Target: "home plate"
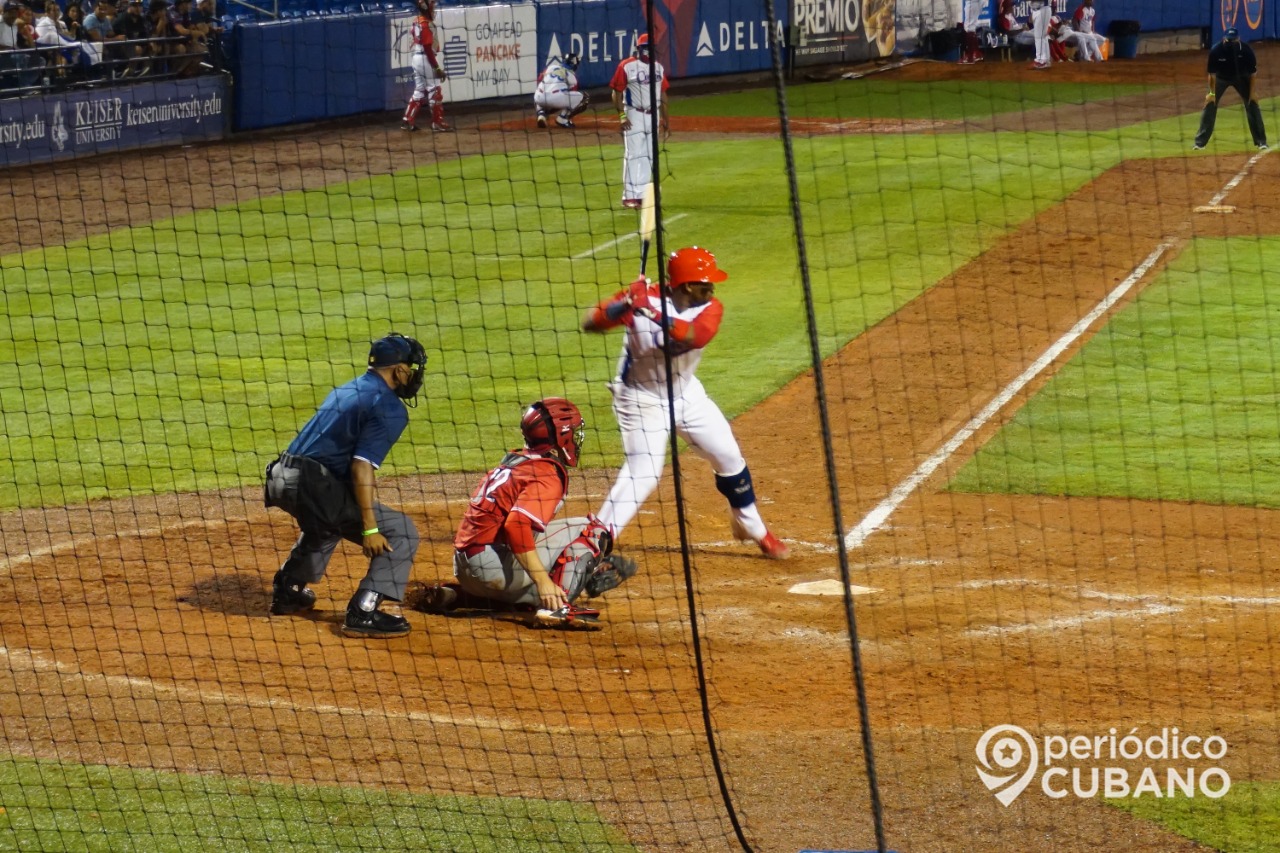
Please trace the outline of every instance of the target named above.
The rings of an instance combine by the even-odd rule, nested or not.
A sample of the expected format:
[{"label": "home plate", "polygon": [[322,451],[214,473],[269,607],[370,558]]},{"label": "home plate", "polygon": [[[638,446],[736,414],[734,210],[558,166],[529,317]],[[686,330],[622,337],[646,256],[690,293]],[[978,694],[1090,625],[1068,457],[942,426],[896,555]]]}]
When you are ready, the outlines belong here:
[{"label": "home plate", "polygon": [[[835,579],[800,583],[791,587],[788,591],[793,594],[839,596],[843,595],[843,588],[841,582]],[[853,596],[876,593],[879,589],[850,584],[848,589]]]},{"label": "home plate", "polygon": [[1214,205],[1201,205],[1194,208],[1195,212],[1200,213],[1233,213],[1237,209],[1232,205],[1228,205],[1216,204]]}]

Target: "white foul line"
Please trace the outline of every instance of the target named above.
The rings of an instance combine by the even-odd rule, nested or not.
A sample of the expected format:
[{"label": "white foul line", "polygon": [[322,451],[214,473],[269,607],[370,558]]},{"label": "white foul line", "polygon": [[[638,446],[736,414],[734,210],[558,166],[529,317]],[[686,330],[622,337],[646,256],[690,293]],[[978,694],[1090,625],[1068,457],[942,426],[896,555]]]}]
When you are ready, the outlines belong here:
[{"label": "white foul line", "polygon": [[1207,206],[1218,206],[1225,198],[1244,178],[1250,170],[1267,152],[1257,152],[1246,162],[1242,168],[1207,204]]},{"label": "white foul line", "polygon": [[[628,233],[601,244],[591,249],[572,256],[572,260],[579,260],[593,256],[598,252],[616,245],[631,238],[634,234]],[[666,219],[665,222],[674,222],[686,217],[688,213],[680,213]]]},{"label": "white foul line", "polygon": [[846,535],[845,546],[850,549],[859,548],[873,532],[881,527],[893,512],[957,450],[1030,382],[1055,360],[1099,318],[1118,302],[1144,276],[1173,244],[1164,241],[1122,282],[1029,366],[944,444],[929,457],[910,475],[895,487],[885,499],[879,504]]}]

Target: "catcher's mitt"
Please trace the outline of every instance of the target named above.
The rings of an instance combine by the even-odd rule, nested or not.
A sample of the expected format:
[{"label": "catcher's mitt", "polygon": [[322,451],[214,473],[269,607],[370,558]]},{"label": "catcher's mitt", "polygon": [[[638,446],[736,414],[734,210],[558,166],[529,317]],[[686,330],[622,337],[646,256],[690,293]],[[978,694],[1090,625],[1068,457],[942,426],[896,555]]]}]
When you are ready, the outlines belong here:
[{"label": "catcher's mitt", "polygon": [[409,581],[401,604],[409,609],[432,614],[443,614],[451,611],[457,607],[459,602],[458,591],[455,584],[443,584],[427,585],[417,581]]},{"label": "catcher's mitt", "polygon": [[596,559],[594,568],[589,576],[583,589],[588,598],[594,598],[619,586],[638,572],[637,561],[616,554]]}]

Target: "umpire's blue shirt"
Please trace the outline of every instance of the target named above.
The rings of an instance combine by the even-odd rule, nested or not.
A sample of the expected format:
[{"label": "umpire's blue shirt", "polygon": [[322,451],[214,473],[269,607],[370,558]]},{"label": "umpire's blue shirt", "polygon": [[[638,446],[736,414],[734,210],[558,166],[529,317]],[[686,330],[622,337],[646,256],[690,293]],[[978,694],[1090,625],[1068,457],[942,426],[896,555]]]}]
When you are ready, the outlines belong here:
[{"label": "umpire's blue shirt", "polygon": [[1256,56],[1250,47],[1241,41],[1219,41],[1210,51],[1207,64],[1208,73],[1227,80],[1242,83],[1257,72],[1257,61]]},{"label": "umpire's blue shirt", "polygon": [[408,414],[404,404],[381,376],[371,371],[333,390],[288,448],[288,454],[307,457],[321,463],[340,479],[349,480],[352,459],[362,459],[378,469],[408,423]]}]

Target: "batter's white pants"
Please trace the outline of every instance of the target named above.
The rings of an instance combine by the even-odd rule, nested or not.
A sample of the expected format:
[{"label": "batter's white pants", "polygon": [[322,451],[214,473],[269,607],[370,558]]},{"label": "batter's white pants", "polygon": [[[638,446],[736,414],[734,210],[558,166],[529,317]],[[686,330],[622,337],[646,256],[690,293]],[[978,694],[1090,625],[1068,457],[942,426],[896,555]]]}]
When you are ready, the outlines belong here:
[{"label": "batter's white pants", "polygon": [[646,113],[632,107],[626,107],[631,128],[624,133],[624,145],[623,200],[642,200],[646,185],[653,180],[652,148],[653,142],[653,124],[657,114]]},{"label": "batter's white pants", "polygon": [[[669,443],[669,416],[665,392],[660,396],[616,381],[610,387],[613,394],[613,410],[620,426],[624,455],[624,463],[608,496],[596,517],[617,536],[634,519],[640,507],[656,490],[662,474]],[[741,474],[746,463],[728,421],[695,377],[686,384],[682,394],[675,399],[677,432],[697,454],[708,461],[716,474],[729,477]],[[767,532],[756,503],[732,510],[733,515],[752,538],[761,539]]]},{"label": "batter's white pants", "polygon": [[562,90],[548,93],[535,92],[534,98],[536,107],[543,112],[561,112],[567,114],[574,114],[583,103],[584,93],[577,91]]}]

